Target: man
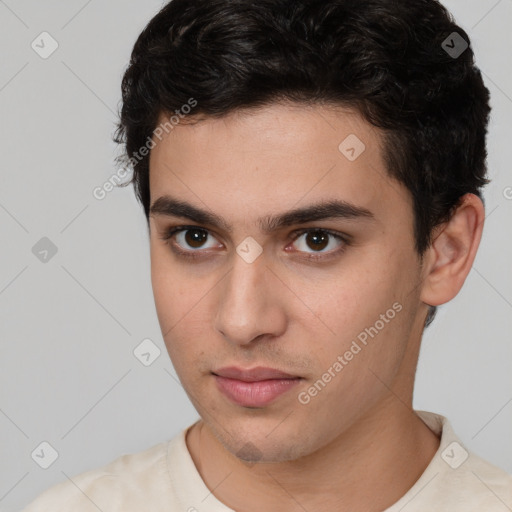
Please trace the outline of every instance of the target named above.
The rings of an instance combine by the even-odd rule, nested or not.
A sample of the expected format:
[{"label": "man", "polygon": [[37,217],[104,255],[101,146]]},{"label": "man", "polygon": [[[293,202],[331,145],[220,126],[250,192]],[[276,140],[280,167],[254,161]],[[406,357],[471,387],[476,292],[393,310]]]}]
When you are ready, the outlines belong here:
[{"label": "man", "polygon": [[444,416],[412,409],[414,378],[423,330],[432,321],[436,307],[455,298],[470,271],[480,241],[485,215],[480,190],[486,183],[485,144],[490,98],[474,63],[468,37],[436,0],[315,1],[311,0],[174,0],[153,18],[137,40],[123,82],[123,103],[116,141],[125,145],[124,163],[134,167],[133,183],[149,223],[153,291],[161,330],[175,370],[201,419],[169,441],[77,476],[50,489],[25,511],[289,511],[503,511],[512,509],[512,477],[465,448]]}]

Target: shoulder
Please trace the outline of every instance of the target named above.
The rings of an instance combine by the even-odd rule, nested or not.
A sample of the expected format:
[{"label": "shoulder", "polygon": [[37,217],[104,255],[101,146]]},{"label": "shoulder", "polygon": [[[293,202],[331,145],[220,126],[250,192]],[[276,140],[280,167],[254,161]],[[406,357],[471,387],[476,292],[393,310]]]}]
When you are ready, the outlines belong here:
[{"label": "shoulder", "polygon": [[489,512],[505,510],[512,508],[512,476],[500,468],[479,456],[473,452],[469,451],[467,460],[458,468],[451,471],[452,482],[459,490],[459,498],[464,497],[467,501],[467,510],[474,510],[476,511],[485,510]]},{"label": "shoulder", "polygon": [[121,456],[105,466],[70,477],[66,476],[66,480],[48,489],[25,508],[22,512],[70,512],[98,512],[98,510],[142,510],[147,504],[147,496],[155,495],[162,495],[165,489],[167,470],[167,452],[172,440],[154,446],[144,451]]},{"label": "shoulder", "polygon": [[492,464],[464,446],[463,442],[455,433],[451,424],[445,416],[425,411],[416,411],[420,417],[431,430],[441,438],[439,448],[428,466],[417,482],[399,501],[385,512],[397,512],[406,508],[408,512],[423,512],[427,510],[458,512],[500,512],[512,509],[512,476],[502,469]]},{"label": "shoulder", "polygon": [[442,504],[442,508],[436,510],[449,510],[453,512],[501,512],[507,510],[512,510],[512,476],[470,450],[466,450],[459,442],[453,442],[447,446],[439,453],[430,470],[426,472],[421,485],[425,486],[419,505],[429,505],[434,509]]}]

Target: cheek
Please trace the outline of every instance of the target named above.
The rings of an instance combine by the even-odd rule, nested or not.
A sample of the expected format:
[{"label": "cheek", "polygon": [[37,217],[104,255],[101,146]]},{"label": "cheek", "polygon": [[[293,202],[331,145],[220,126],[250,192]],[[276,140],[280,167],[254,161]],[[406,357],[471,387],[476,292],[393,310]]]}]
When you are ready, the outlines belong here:
[{"label": "cheek", "polygon": [[178,272],[175,266],[171,265],[171,259],[167,248],[151,247],[151,280],[156,310],[162,334],[170,355],[174,357],[179,346],[175,341],[180,338],[180,333],[187,322],[188,313],[192,313],[195,293],[193,293],[194,288],[189,285],[187,278],[182,272]]},{"label": "cheek", "polygon": [[302,292],[303,302],[311,306],[312,314],[306,315],[303,320],[303,327],[307,332],[313,328],[322,330],[323,336],[334,339],[338,338],[346,340],[356,336],[366,328],[372,326],[380,319],[380,315],[391,309],[390,316],[394,316],[393,303],[403,301],[407,285],[398,271],[392,271],[388,268],[382,270],[372,262],[368,263],[361,261],[358,265],[354,265],[338,273],[334,272],[326,281],[313,283],[304,281],[299,286]]},{"label": "cheek", "polygon": [[[388,304],[387,297],[377,295],[370,304],[369,300],[360,308],[344,301],[345,311],[336,317],[337,322],[333,324],[336,335],[324,336],[321,346],[310,352],[315,362],[315,375],[299,391],[299,410],[317,419],[317,423],[325,425],[337,425],[333,432],[341,426],[348,428],[357,416],[365,412],[386,395],[403,362],[408,339],[408,330],[410,315],[402,304],[395,302]],[[385,320],[380,319],[382,313]]]},{"label": "cheek", "polygon": [[196,291],[196,287],[191,285],[191,281],[190,276],[175,262],[170,248],[161,241],[152,241],[151,246],[151,279],[156,308],[160,321],[164,321],[167,325],[161,326],[169,329],[175,324],[186,314],[188,303],[193,301]]},{"label": "cheek", "polygon": [[151,258],[151,277],[156,311],[165,345],[174,367],[180,379],[190,384],[203,373],[211,370],[204,352],[213,343],[211,331],[207,331],[212,314],[208,291],[218,282],[214,278],[209,279],[205,276],[195,276],[186,268],[177,264],[169,253],[167,247],[152,247]]},{"label": "cheek", "polygon": [[[407,256],[398,257],[390,252],[386,257],[368,257],[355,262],[326,283],[316,289],[317,293],[308,297],[315,305],[314,312],[323,322],[315,321],[316,329],[322,329],[322,344],[316,347],[315,354],[319,371],[327,371],[336,361],[338,356],[346,356],[347,368],[362,367],[363,374],[353,374],[343,370],[346,379],[365,379],[375,380],[368,368],[382,371],[384,375],[391,376],[400,363],[407,345],[413,314],[415,294],[410,292],[414,289],[414,268]],[[311,332],[313,326],[309,317],[302,320],[302,329],[306,332]],[[303,283],[303,289],[308,289],[309,284]],[[383,248],[380,253],[385,253]]]}]

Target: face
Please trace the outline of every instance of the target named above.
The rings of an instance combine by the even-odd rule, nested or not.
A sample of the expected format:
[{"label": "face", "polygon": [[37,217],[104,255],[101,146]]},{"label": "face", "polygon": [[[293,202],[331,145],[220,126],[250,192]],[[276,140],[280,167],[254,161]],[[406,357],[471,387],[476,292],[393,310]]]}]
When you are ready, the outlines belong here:
[{"label": "face", "polygon": [[[420,299],[421,265],[414,249],[412,200],[408,191],[386,174],[379,133],[353,112],[317,106],[274,104],[257,110],[237,112],[220,119],[206,118],[194,124],[180,124],[153,147],[150,160],[150,192],[153,209],[150,220],[152,286],[160,325],[171,360],[186,392],[211,433],[233,454],[251,447],[241,458],[271,462],[291,460],[313,453],[355,425],[362,416],[382,404],[399,374],[412,372],[407,355],[421,334],[415,329],[426,310]],[[242,369],[273,368],[299,378],[250,383],[214,376],[220,369],[233,366]]]}]

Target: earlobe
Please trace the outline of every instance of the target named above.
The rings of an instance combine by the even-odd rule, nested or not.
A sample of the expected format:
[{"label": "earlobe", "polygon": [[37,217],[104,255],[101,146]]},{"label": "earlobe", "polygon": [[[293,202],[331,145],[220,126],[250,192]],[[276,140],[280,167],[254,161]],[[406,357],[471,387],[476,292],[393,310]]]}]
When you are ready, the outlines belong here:
[{"label": "earlobe", "polygon": [[473,194],[466,194],[461,200],[460,204],[450,219],[435,230],[432,244],[427,250],[424,257],[424,267],[421,299],[425,304],[436,306],[446,303],[455,297],[462,287],[472,267],[481,238],[485,216],[484,207],[480,198]]}]

